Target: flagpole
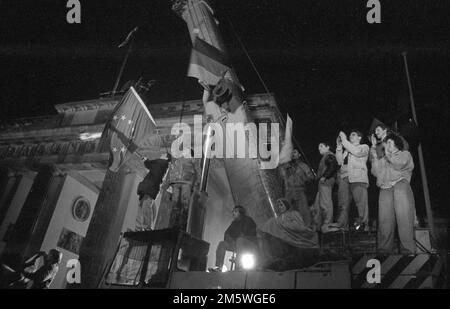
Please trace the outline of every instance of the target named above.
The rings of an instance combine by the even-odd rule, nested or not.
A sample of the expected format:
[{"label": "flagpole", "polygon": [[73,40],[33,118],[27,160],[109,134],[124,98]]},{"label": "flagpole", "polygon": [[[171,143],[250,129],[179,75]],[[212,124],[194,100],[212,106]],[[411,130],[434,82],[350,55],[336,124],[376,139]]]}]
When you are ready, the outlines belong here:
[{"label": "flagpole", "polygon": [[[129,43],[128,49],[121,66],[119,73],[115,82],[115,83],[114,87],[112,91],[112,96],[114,96],[117,91],[118,86],[123,73],[125,67],[129,56],[132,50],[132,45],[134,41],[134,34],[138,29],[138,27],[134,28],[130,34],[131,36],[132,34],[131,40]],[[121,47],[124,43],[118,46]]]},{"label": "flagpole", "polygon": [[[418,154],[420,167],[422,184],[425,202],[427,216],[429,228],[430,228],[433,239],[436,239],[433,216],[430,198],[425,166],[424,161],[421,143],[419,141],[418,150]],[[408,85],[411,107],[412,115],[416,125],[418,126],[418,121],[415,106],[412,89],[407,60],[406,56],[408,52],[403,52],[402,54],[404,62],[405,69]]]}]

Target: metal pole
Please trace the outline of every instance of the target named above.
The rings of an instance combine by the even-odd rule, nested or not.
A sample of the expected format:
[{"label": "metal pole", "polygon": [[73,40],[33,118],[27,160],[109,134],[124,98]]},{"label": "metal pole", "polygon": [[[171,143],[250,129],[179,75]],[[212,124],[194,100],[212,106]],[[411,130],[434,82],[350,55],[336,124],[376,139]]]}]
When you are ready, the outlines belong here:
[{"label": "metal pole", "polygon": [[113,89],[112,92],[112,96],[114,96],[117,91],[118,86],[124,70],[127,61],[132,49],[132,45],[134,41],[134,34],[138,29],[138,27],[137,27],[132,31],[131,35],[132,35],[131,41],[129,42],[129,46],[127,52],[123,61]]},{"label": "metal pole", "polygon": [[211,127],[208,125],[207,133],[204,148],[204,156],[203,160],[200,184],[200,192],[206,192],[208,176],[209,176],[210,159],[211,147]]},{"label": "metal pole", "polygon": [[[433,239],[436,239],[433,216],[432,211],[427,179],[421,143],[419,143],[418,150],[418,154],[421,174],[421,178],[422,182],[424,196],[428,223]],[[411,107],[412,115],[416,125],[418,126],[418,122],[417,117],[413,95],[408,66],[407,61],[407,57],[406,59],[407,52],[403,52],[402,54],[404,62],[405,70],[407,79],[410,98]]]}]

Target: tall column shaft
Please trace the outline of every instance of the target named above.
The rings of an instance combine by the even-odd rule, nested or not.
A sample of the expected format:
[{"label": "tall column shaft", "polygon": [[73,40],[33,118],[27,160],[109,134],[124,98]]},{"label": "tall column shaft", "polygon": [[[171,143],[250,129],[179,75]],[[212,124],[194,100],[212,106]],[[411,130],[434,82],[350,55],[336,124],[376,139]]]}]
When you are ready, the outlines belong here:
[{"label": "tall column shaft", "polygon": [[34,180],[33,185],[27,197],[13,229],[12,236],[6,247],[6,252],[9,254],[13,254],[23,258],[28,254],[29,254],[28,249],[31,243],[35,229],[39,223],[39,219],[43,211],[49,206],[50,202],[49,195],[54,171],[52,166],[44,166],[40,168]]},{"label": "tall column shaft", "polygon": [[124,165],[115,173],[108,170],[105,177],[86,236],[81,246],[79,259],[81,267],[81,287],[86,288],[96,288],[106,268],[112,260],[115,250],[117,247],[126,213],[130,194],[135,194],[132,190],[134,174],[129,173],[128,168]]}]

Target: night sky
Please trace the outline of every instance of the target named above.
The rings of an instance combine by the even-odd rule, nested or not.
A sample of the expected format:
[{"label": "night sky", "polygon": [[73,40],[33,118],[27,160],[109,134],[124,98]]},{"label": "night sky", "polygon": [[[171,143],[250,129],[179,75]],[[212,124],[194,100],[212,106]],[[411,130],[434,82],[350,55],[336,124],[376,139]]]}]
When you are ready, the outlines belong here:
[{"label": "night sky", "polygon": [[[412,83],[422,137],[433,206],[438,213],[444,213],[449,204],[449,130],[447,126],[450,116],[448,88],[450,78],[449,1],[382,1],[381,24],[367,24],[366,19],[366,1],[270,0],[224,0],[213,2],[222,33],[237,74],[249,93],[263,93],[265,90],[239,44],[236,34],[240,37],[270,91],[274,93],[282,111],[290,113],[294,121],[295,134],[309,160],[316,166],[320,157],[315,149],[319,141],[326,140],[333,143],[339,130],[357,127],[366,133],[374,116],[384,121],[395,113],[405,77],[401,52],[407,51]],[[141,26],[121,83],[141,77],[158,81],[147,99],[149,104],[201,98],[201,90],[194,79],[186,77],[191,44],[185,23],[172,11],[168,0],[94,0],[81,0],[82,24],[67,24],[66,19],[66,0],[0,0],[0,120],[54,114],[54,104],[72,101],[97,98],[100,93],[112,90],[125,50],[116,47],[135,26]]]}]

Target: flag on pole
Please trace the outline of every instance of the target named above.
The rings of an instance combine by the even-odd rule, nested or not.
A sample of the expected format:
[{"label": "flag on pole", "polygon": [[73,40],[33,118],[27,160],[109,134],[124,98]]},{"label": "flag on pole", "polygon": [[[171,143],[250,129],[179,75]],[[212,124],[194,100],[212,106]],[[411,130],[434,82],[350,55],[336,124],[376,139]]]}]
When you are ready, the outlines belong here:
[{"label": "flag on pole", "polygon": [[285,131],[285,135],[280,152],[279,159],[279,163],[280,165],[291,161],[292,159],[293,146],[292,139],[292,132],[293,122],[289,115],[287,115],[287,118]]},{"label": "flag on pole", "polygon": [[124,41],[119,45],[118,44],[118,48],[121,48],[127,45],[131,39],[134,34],[134,33],[138,31],[138,27],[135,27],[128,35]]},{"label": "flag on pole", "polygon": [[108,122],[102,135],[102,139],[101,143],[109,143],[110,161],[109,170],[116,172],[124,162],[128,159],[131,154],[141,147],[150,134],[156,129],[156,123],[146,106],[135,89],[131,87],[124,96],[113,112]]},{"label": "flag on pole", "polygon": [[199,81],[208,85],[216,85],[225,74],[231,70],[229,63],[224,54],[218,49],[199,38],[197,36],[193,45],[187,76],[197,78]]}]

